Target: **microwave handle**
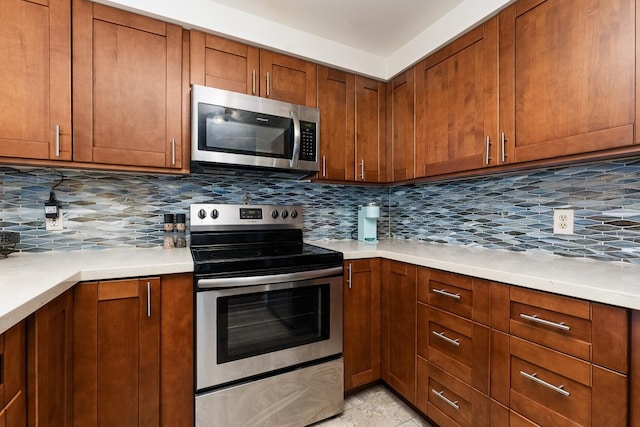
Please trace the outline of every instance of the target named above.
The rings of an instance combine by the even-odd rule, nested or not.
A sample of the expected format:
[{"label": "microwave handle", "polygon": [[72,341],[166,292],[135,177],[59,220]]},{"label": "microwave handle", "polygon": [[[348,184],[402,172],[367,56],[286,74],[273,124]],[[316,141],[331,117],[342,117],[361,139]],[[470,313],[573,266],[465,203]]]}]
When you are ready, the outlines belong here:
[{"label": "microwave handle", "polygon": [[300,123],[297,111],[291,110],[291,117],[293,121],[294,127],[294,143],[292,157],[290,161],[290,168],[297,168],[299,159],[301,142],[301,134]]}]

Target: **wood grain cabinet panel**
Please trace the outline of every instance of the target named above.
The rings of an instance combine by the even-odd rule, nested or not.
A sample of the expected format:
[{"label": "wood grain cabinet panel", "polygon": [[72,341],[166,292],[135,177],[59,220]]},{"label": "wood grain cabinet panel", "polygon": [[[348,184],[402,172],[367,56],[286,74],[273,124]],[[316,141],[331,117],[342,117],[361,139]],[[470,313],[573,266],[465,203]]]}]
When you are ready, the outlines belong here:
[{"label": "wood grain cabinet panel", "polygon": [[344,388],[346,392],[380,379],[380,283],[380,259],[360,260],[345,261],[344,271],[345,271],[343,291],[344,299]]},{"label": "wood grain cabinet panel", "polygon": [[28,425],[39,426],[61,427],[72,425],[73,381],[73,293],[70,289],[41,308],[28,318],[28,377],[29,381],[28,402]]},{"label": "wood grain cabinet panel", "polygon": [[568,2],[560,0],[521,0],[500,14],[500,126],[507,138],[507,162],[523,162],[605,150],[634,144],[634,124],[637,117],[635,101],[637,75],[635,37],[636,2],[632,0],[584,0]]},{"label": "wood grain cabinet panel", "polygon": [[415,403],[416,359],[416,266],[399,262],[383,259],[381,267],[381,295],[382,299],[381,320],[382,353],[381,360],[381,372],[383,380],[410,402]]},{"label": "wood grain cabinet panel", "polygon": [[355,76],[355,110],[356,114],[355,137],[355,180],[363,182],[386,182],[386,161],[385,130],[386,104],[385,83],[359,76]]},{"label": "wood grain cabinet panel", "polygon": [[27,347],[26,322],[22,321],[0,335],[0,427],[27,427]]},{"label": "wood grain cabinet panel", "polygon": [[419,64],[416,75],[416,176],[430,176],[477,169],[497,164],[498,112],[497,84],[498,70],[498,18],[494,18],[451,43]]},{"label": "wood grain cabinet panel", "polygon": [[262,49],[260,53],[260,73],[261,77],[260,90],[260,96],[280,100],[286,102],[313,107],[317,107],[317,71],[316,64],[296,58]]},{"label": "wood grain cabinet panel", "polygon": [[74,426],[135,425],[156,426],[193,425],[193,296],[191,275],[187,274],[150,278],[81,283],[74,287]]},{"label": "wood grain cabinet panel", "polygon": [[180,169],[184,166],[182,155],[182,29],[177,26],[84,0],[73,0],[73,46],[74,161],[104,164],[170,169]]},{"label": "wood grain cabinet panel", "polygon": [[416,177],[415,168],[415,68],[410,68],[395,78],[387,84],[387,90],[391,91],[387,119],[392,133],[387,143],[390,144],[391,166],[389,180],[393,182],[410,179]]},{"label": "wood grain cabinet panel", "polygon": [[320,147],[322,163],[318,178],[321,179],[343,181],[355,181],[355,75],[342,71],[318,65],[318,107],[321,113],[320,130]]},{"label": "wood grain cabinet panel", "polygon": [[71,9],[69,0],[52,0],[41,2],[18,0],[3,0],[0,18],[0,52],[4,58],[0,73],[0,112],[0,157],[47,160],[71,160]]}]

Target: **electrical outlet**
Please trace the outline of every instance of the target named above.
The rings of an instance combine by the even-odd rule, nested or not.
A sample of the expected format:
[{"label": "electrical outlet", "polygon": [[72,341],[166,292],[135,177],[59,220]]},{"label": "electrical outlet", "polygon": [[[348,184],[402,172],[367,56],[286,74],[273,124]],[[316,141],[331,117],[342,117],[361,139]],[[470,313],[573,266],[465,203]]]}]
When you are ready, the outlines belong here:
[{"label": "electrical outlet", "polygon": [[554,234],[574,234],[574,210],[570,209],[555,209],[554,212],[554,228],[553,230]]},{"label": "electrical outlet", "polygon": [[48,231],[59,231],[63,230],[63,218],[62,211],[58,209],[58,218],[45,218],[45,229]]}]

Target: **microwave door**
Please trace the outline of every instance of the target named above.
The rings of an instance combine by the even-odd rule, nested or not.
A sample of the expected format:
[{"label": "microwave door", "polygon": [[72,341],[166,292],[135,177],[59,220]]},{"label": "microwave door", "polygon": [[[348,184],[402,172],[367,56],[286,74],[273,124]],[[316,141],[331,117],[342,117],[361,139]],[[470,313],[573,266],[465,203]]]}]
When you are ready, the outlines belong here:
[{"label": "microwave door", "polygon": [[204,149],[209,151],[260,157],[291,160],[293,154],[294,126],[290,118],[257,113],[237,109],[214,106],[208,106],[208,112],[204,114],[205,134]]}]

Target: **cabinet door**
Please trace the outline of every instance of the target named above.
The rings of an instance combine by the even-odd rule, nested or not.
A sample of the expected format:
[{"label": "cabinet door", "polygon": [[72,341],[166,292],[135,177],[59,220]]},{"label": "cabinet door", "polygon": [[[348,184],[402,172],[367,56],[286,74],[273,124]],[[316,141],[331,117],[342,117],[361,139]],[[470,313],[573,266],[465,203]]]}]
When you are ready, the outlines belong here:
[{"label": "cabinet door", "polygon": [[416,392],[416,300],[416,266],[395,261],[383,260],[381,269],[382,301],[382,379],[410,402],[415,404]]},{"label": "cabinet door", "polygon": [[71,160],[71,17],[69,0],[43,0],[37,1],[3,0],[0,16],[0,55],[4,58],[0,73],[0,140],[0,157],[12,157],[36,159]]},{"label": "cabinet door", "polygon": [[417,176],[430,176],[476,169],[496,164],[494,151],[496,146],[498,113],[497,82],[497,54],[498,50],[497,39],[498,27],[496,17],[427,58],[419,65],[416,80],[416,91],[418,102],[416,107],[417,155]]},{"label": "cabinet door", "polygon": [[0,335],[0,427],[26,427],[27,423],[27,383],[26,364],[27,360],[26,347],[26,322],[22,321]]},{"label": "cabinet door", "polygon": [[72,394],[73,382],[72,369],[73,299],[72,291],[68,291],[41,308],[32,316],[28,320],[28,357],[29,386],[28,411],[29,425],[57,427],[72,426]]},{"label": "cabinet door", "polygon": [[260,50],[260,73],[261,77],[260,90],[260,96],[279,100],[295,104],[304,105],[311,107],[317,107],[317,75],[316,64],[296,58],[265,50]]},{"label": "cabinet door", "polygon": [[194,30],[190,31],[190,47],[191,83],[211,87],[253,95],[259,95],[259,78],[258,74],[259,62],[259,49],[251,46]]},{"label": "cabinet door", "polygon": [[162,168],[182,168],[181,144],[182,82],[182,31],[180,27],[83,0],[73,0],[73,44],[74,160],[80,162]]},{"label": "cabinet door", "polygon": [[522,162],[585,153],[634,144],[636,60],[635,35],[635,21],[636,13],[634,0],[581,0],[568,2],[561,0],[522,0],[500,14],[500,114],[501,130],[507,137],[507,161]]},{"label": "cabinet door", "polygon": [[345,262],[344,300],[344,368],[345,392],[380,379],[380,259],[371,260],[354,260]]},{"label": "cabinet door", "polygon": [[125,425],[159,425],[159,410],[160,282],[159,278],[84,283],[75,286],[74,294],[74,426]]},{"label": "cabinet door", "polygon": [[356,145],[356,160],[355,171],[356,181],[375,182],[384,182],[385,178],[386,158],[384,135],[385,129],[385,84],[377,81],[359,76],[355,77]]},{"label": "cabinet door", "polygon": [[416,177],[415,170],[415,107],[415,88],[414,81],[415,69],[411,68],[392,80],[390,84],[391,88],[390,124],[392,128],[391,132],[392,138],[391,144],[392,156],[391,181],[399,181]]},{"label": "cabinet door", "polygon": [[321,115],[320,128],[320,147],[322,162],[322,168],[319,174],[320,179],[347,181],[354,181],[355,147],[355,75],[323,66],[318,66],[318,105]]}]

